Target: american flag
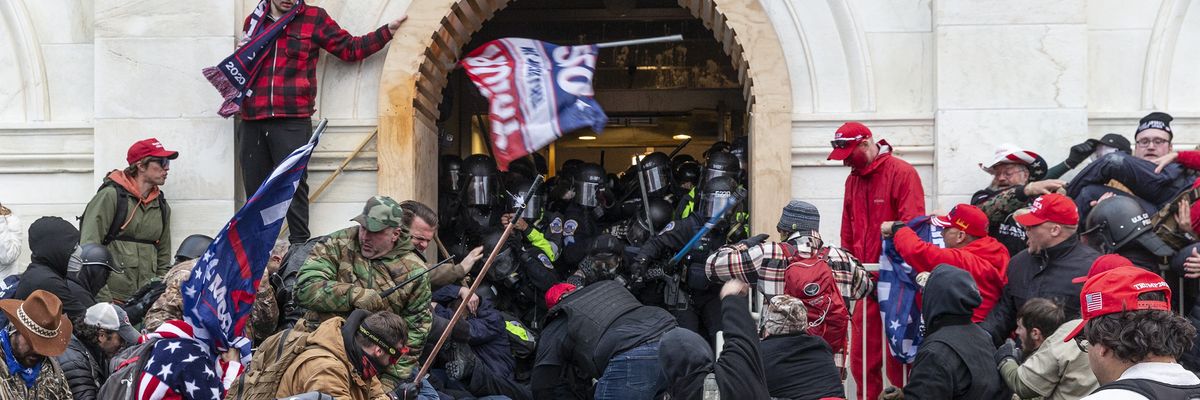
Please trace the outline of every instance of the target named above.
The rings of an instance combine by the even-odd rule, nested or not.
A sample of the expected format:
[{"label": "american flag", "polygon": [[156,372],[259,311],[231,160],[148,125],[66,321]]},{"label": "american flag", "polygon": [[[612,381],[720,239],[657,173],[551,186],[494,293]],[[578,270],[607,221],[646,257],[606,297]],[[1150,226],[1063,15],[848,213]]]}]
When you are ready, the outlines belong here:
[{"label": "american flag", "polygon": [[1085,295],[1085,308],[1086,312],[1094,312],[1104,307],[1103,306],[1102,296],[1100,292],[1093,292]]},{"label": "american flag", "polygon": [[185,322],[178,320],[164,322],[155,332],[141,337],[141,342],[157,339],[138,384],[136,400],[174,400],[178,399],[199,400],[221,400],[227,390],[244,368],[239,362],[227,363],[210,354],[205,344],[195,338],[193,328]]}]

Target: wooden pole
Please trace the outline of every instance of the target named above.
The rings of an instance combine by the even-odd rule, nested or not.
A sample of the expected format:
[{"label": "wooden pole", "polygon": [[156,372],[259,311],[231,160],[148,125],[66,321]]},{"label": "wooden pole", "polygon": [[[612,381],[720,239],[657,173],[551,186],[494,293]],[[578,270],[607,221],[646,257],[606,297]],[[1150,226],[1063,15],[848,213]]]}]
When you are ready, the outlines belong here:
[{"label": "wooden pole", "polygon": [[[422,367],[412,383],[419,385],[421,380],[431,367],[441,349],[452,332],[455,325],[461,318],[466,308],[468,301],[461,301],[451,318]],[[511,218],[498,242],[491,251],[488,258],[469,289],[469,293],[475,294],[500,251],[501,247],[507,241],[515,227],[516,222],[520,218]],[[527,193],[533,193],[537,186],[541,184],[544,176],[538,175]],[[516,216],[520,214],[528,204],[522,204],[516,211]]]}]

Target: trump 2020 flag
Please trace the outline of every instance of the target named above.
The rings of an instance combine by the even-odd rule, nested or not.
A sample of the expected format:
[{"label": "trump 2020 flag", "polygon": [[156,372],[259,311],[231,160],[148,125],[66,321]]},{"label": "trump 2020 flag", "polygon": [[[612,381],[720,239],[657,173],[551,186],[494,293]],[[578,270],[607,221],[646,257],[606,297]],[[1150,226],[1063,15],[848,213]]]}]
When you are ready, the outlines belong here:
[{"label": "trump 2020 flag", "polygon": [[261,278],[299,182],[307,168],[310,157],[324,127],[323,121],[308,143],[294,151],[276,167],[270,176],[219,233],[192,270],[189,278],[180,287],[183,294],[183,319],[195,329],[195,336],[219,349],[238,348],[242,350],[243,364],[248,363],[251,343],[243,335],[256,295]]},{"label": "trump 2020 flag", "polygon": [[[917,283],[915,270],[903,260],[891,239],[883,239],[883,244],[877,288],[877,294],[880,312],[883,319],[890,354],[896,359],[904,363],[912,363],[915,359],[918,348],[923,340],[924,331],[923,322],[916,299],[920,289]],[[944,247],[944,241],[941,236],[942,228],[934,225],[929,217],[923,215],[905,224],[914,230],[923,241]]]},{"label": "trump 2020 flag", "polygon": [[535,40],[518,38],[504,38],[489,42],[471,52],[461,63],[466,73],[489,102],[490,138],[493,144],[492,149],[499,169],[506,172],[509,162],[541,149],[567,132],[588,126],[598,134],[607,122],[607,117],[593,97],[592,79],[594,75],[598,49],[596,45],[560,46]]}]

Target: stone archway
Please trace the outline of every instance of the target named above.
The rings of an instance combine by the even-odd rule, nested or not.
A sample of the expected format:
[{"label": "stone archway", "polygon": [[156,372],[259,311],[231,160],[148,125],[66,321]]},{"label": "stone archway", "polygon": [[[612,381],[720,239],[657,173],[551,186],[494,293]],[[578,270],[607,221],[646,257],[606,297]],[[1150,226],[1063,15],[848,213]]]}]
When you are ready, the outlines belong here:
[{"label": "stone archway", "polygon": [[[449,73],[461,56],[462,48],[487,20],[514,0],[422,0],[420,7],[410,7],[407,21],[395,35],[382,71],[379,97],[378,192],[398,198],[416,199],[427,204],[436,204],[437,127],[438,105]],[[754,232],[772,232],[779,207],[787,202],[791,194],[791,122],[792,102],[791,87],[782,47],[769,17],[758,0],[679,0],[680,6],[687,9],[710,30],[732,60],[750,110],[749,127],[752,159],[750,163],[751,212]]]}]

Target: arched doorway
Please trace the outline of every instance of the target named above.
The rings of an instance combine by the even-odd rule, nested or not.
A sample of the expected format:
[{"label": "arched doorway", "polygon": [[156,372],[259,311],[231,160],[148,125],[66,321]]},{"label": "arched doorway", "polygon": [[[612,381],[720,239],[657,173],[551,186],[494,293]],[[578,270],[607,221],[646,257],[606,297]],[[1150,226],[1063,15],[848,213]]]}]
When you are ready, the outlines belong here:
[{"label": "arched doorway", "polygon": [[[408,20],[396,34],[383,69],[380,87],[378,185],[379,193],[436,204],[438,140],[438,106],[450,72],[462,54],[462,48],[490,17],[514,1],[505,0],[423,0],[419,7],[410,7]],[[749,110],[747,123],[752,157],[750,164],[751,210],[754,232],[771,232],[779,209],[790,197],[791,119],[792,101],[783,52],[770,20],[758,0],[681,0],[678,4],[703,22],[731,60]]]}]

